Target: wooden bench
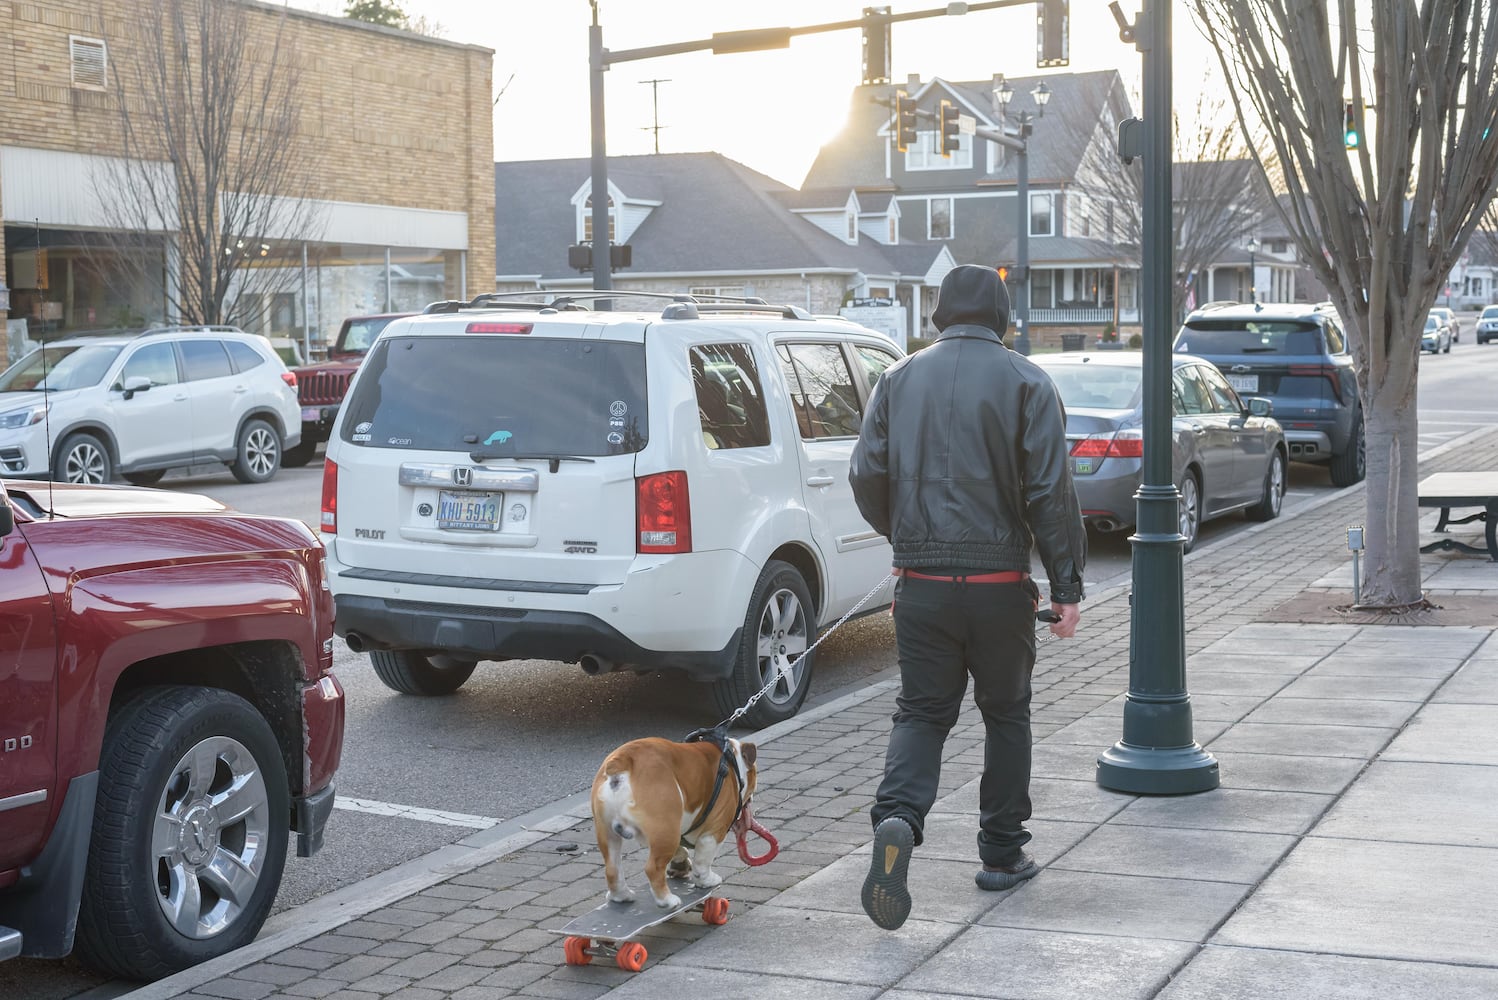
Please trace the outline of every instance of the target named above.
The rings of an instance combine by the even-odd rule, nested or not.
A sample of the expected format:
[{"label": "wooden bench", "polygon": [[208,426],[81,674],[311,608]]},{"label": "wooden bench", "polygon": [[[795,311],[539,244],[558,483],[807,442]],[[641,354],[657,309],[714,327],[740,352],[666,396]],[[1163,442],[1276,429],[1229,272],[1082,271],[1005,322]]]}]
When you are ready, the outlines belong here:
[{"label": "wooden bench", "polygon": [[[1427,477],[1417,485],[1419,507],[1440,507],[1441,511],[1435,531],[1444,534],[1449,524],[1464,524],[1476,520],[1485,521],[1485,549],[1447,538],[1422,546],[1420,552],[1451,549],[1477,554],[1486,554],[1494,561],[1498,561],[1498,493],[1498,471],[1482,472],[1439,473]],[[1450,509],[1479,507],[1484,509],[1466,517],[1455,519],[1450,517]]]}]

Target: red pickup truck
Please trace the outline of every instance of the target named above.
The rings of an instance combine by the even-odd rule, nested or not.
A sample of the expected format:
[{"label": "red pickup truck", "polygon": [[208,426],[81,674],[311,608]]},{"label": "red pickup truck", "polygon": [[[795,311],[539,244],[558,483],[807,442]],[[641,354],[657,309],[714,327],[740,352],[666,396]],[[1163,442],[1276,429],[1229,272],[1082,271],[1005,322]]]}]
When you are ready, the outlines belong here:
[{"label": "red pickup truck", "polygon": [[332,670],[333,607],[320,541],[299,521],[237,513],[206,497],[148,489],[0,481],[0,957],[76,955],[101,972],[130,979],[155,979],[222,954],[255,938],[278,891],[292,830],[300,857],[318,850],[332,805],[344,730],[344,693]]},{"label": "red pickup truck", "polygon": [[349,317],[344,320],[326,361],[292,368],[297,380],[299,402],[302,412],[302,436],[299,445],[284,450],[282,461],[286,467],[303,467],[315,457],[317,445],[328,440],[333,422],[353,376],[381,331],[392,321],[413,313],[390,313]]}]

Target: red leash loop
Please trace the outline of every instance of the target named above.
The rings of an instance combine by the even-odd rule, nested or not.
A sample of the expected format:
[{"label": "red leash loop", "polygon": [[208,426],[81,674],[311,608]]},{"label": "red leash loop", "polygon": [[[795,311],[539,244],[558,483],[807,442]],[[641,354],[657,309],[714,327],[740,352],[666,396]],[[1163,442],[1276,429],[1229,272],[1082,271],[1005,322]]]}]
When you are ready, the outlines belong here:
[{"label": "red leash loop", "polygon": [[745,863],[751,866],[761,866],[774,859],[778,853],[778,841],[766,828],[757,821],[751,820],[747,828],[757,835],[768,844],[768,850],[762,855],[754,856],[749,853],[746,831],[742,828],[736,831],[738,854]]}]

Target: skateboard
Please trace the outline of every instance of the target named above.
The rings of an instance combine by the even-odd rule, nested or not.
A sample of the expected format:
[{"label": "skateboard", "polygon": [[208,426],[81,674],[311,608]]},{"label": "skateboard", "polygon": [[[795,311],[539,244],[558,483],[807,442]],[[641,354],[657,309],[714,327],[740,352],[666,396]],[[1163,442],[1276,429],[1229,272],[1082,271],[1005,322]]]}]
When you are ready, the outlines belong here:
[{"label": "skateboard", "polygon": [[670,878],[667,886],[681,901],[676,907],[658,907],[647,887],[629,902],[607,901],[551,933],[563,935],[564,958],[568,965],[587,965],[595,955],[613,955],[619,968],[631,972],[641,971],[649,955],[644,945],[632,939],[641,932],[688,910],[700,908],[704,922],[715,925],[726,923],[730,904],[727,898],[715,894],[719,887],[705,888],[683,880]]}]

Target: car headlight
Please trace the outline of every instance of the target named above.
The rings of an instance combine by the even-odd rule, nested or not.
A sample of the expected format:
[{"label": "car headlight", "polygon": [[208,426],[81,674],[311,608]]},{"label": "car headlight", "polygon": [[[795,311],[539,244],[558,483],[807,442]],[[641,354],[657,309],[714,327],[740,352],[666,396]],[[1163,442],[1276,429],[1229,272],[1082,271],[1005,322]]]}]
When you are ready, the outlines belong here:
[{"label": "car headlight", "polygon": [[42,403],[11,411],[0,413],[0,429],[17,429],[33,425],[42,421],[47,412],[48,404]]}]

